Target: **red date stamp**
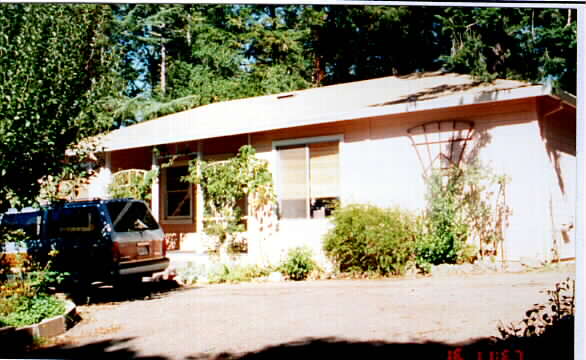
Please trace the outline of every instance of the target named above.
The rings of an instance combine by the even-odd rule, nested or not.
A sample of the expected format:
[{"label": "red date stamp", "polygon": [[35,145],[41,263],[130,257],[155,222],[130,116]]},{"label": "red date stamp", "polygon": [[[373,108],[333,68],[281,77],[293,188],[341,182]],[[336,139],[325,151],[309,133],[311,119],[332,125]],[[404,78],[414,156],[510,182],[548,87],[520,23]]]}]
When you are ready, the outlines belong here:
[{"label": "red date stamp", "polygon": [[[525,360],[524,351],[517,349],[506,349],[499,351],[476,351],[476,360]],[[471,359],[465,359],[462,353],[463,350],[460,346],[452,350],[448,350],[447,360],[473,360]]]}]

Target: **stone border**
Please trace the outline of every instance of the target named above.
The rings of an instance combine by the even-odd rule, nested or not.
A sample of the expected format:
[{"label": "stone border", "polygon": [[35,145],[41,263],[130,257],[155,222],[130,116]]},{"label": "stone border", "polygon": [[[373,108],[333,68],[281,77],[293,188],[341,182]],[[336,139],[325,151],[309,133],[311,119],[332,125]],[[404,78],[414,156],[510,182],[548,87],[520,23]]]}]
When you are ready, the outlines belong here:
[{"label": "stone border", "polygon": [[9,343],[15,346],[23,346],[31,344],[35,337],[41,337],[48,338],[57,336],[63,334],[77,322],[79,318],[76,309],[76,305],[72,302],[68,300],[64,300],[66,305],[66,312],[62,315],[57,316],[52,318],[46,319],[37,324],[17,328],[9,326],[9,327],[0,328],[0,337],[3,343]]}]

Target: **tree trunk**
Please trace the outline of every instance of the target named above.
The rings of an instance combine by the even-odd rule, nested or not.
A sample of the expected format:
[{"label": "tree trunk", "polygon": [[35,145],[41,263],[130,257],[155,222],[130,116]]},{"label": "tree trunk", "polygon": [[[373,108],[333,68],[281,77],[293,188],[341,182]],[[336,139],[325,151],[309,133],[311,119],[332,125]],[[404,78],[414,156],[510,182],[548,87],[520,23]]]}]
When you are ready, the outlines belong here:
[{"label": "tree trunk", "polygon": [[164,96],[166,89],[166,49],[164,44],[162,40],[161,41],[161,63],[160,80],[161,92]]}]

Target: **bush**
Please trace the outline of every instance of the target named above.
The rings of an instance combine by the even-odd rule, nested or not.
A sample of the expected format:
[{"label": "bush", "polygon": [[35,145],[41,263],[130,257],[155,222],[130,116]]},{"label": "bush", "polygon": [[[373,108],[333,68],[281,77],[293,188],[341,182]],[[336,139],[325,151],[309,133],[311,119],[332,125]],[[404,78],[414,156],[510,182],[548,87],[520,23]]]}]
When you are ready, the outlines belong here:
[{"label": "bush", "polygon": [[305,247],[298,247],[293,249],[289,250],[287,258],[280,267],[280,269],[290,280],[305,280],[313,270],[317,268],[317,266],[313,260],[311,250]]},{"label": "bush", "polygon": [[338,267],[341,272],[373,272],[383,275],[391,274],[398,275],[403,273],[407,263],[414,253],[417,225],[414,215],[397,208],[384,209],[369,205],[350,205],[334,211],[333,222],[335,226],[326,236],[324,242],[324,250],[326,254]]}]

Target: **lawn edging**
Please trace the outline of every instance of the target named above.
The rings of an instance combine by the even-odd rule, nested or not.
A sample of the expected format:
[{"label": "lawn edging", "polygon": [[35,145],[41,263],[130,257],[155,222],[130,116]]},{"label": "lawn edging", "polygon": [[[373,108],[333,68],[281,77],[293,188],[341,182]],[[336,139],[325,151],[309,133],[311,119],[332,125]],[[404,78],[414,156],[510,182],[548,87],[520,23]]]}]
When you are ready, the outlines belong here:
[{"label": "lawn edging", "polygon": [[3,343],[10,344],[14,346],[25,346],[33,343],[35,338],[51,338],[62,334],[75,325],[79,318],[75,303],[68,300],[64,300],[66,305],[66,310],[64,314],[47,319],[44,320],[39,323],[22,327],[17,327],[9,326],[0,328],[0,337]]}]

